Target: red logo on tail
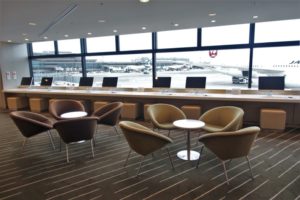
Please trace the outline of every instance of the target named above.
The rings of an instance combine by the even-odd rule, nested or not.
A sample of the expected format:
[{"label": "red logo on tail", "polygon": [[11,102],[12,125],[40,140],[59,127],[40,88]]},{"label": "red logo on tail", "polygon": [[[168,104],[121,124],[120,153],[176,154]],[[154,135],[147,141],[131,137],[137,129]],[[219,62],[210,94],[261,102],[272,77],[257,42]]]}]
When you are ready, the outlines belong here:
[{"label": "red logo on tail", "polygon": [[209,50],[209,55],[211,58],[215,58],[216,57],[218,53],[217,50]]}]

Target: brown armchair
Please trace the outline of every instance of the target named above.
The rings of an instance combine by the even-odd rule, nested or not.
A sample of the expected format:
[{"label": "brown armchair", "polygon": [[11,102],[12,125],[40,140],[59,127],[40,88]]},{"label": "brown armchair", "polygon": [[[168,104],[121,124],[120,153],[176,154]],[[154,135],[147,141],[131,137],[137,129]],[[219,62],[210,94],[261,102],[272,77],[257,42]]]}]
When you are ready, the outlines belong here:
[{"label": "brown armchair", "polygon": [[154,128],[163,129],[163,130],[167,130],[169,131],[168,136],[170,135],[170,130],[175,129],[177,128],[173,125],[173,123],[174,121],[182,119],[186,119],[186,117],[182,110],[172,105],[168,104],[153,104],[148,107],[147,111],[149,115],[150,120],[153,125]]},{"label": "brown armchair", "polygon": [[[225,164],[224,160],[230,160],[236,158],[242,157],[246,157],[251,175],[253,179],[252,171],[248,155],[250,151],[255,139],[260,131],[260,128],[254,126],[246,128],[236,131],[232,132],[225,132],[211,133],[200,136],[199,141],[203,143],[205,147],[211,150],[221,161],[224,169],[224,172],[226,179],[228,185],[229,183]],[[200,160],[200,156],[197,165],[198,166]]]},{"label": "brown armchair", "polygon": [[25,145],[25,144],[28,138],[47,131],[53,148],[54,150],[55,148],[52,137],[50,131],[53,127],[53,123],[46,117],[40,114],[32,112],[26,111],[15,111],[10,113],[10,116],[13,121],[20,131],[25,138],[22,147],[23,150]]},{"label": "brown armchair", "polygon": [[83,105],[80,101],[74,100],[64,99],[60,99],[58,100],[54,100],[50,103],[49,107],[49,111],[52,116],[56,119],[58,120],[62,120],[64,119],[60,117],[60,115],[67,112],[78,111],[85,111],[85,109]]},{"label": "brown armchair", "polygon": [[[119,123],[119,125],[131,149],[129,152],[124,166],[126,166],[129,158],[130,156],[131,150],[134,150],[134,151],[142,156],[139,169],[137,173],[137,176],[139,173],[142,165],[143,159],[145,156],[156,151],[157,150],[173,142],[170,138],[161,134],[155,132],[148,128],[136,123],[128,121],[123,121]],[[167,151],[173,170],[174,168],[168,149],[167,148]]]},{"label": "brown armchair", "polygon": [[118,132],[116,126],[119,120],[123,104],[122,102],[112,102],[114,103],[110,103],[94,111],[92,114],[93,117],[97,117],[98,118],[97,123],[100,124],[111,126],[113,126],[117,134]]},{"label": "brown armchair", "polygon": [[241,108],[232,106],[224,106],[220,107],[217,107],[210,110],[209,110],[202,115],[199,119],[205,123],[205,125],[202,129],[207,132],[220,132],[231,131],[235,131],[241,128],[242,127],[244,111]]},{"label": "brown armchair", "polygon": [[95,117],[87,117],[83,118],[75,118],[75,119],[56,121],[58,122],[54,123],[54,127],[58,132],[61,138],[64,142],[66,145],[66,150],[67,162],[69,162],[68,144],[81,141],[90,140],[91,145],[92,155],[94,158],[93,141],[93,136],[96,130],[97,122],[97,118]]}]

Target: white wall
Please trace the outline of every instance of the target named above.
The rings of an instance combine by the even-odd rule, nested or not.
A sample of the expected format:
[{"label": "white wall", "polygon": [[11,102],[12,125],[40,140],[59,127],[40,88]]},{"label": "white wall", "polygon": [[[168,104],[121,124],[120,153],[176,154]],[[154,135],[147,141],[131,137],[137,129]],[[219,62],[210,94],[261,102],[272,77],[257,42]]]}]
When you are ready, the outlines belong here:
[{"label": "white wall", "polygon": [[[20,84],[21,78],[24,76],[30,76],[29,67],[28,57],[27,52],[27,45],[25,44],[0,43],[0,65],[1,73],[2,77],[3,89],[15,88],[16,87]],[[11,79],[10,80],[5,76],[8,71],[11,75]],[[12,75],[13,71],[14,73],[15,71],[17,76],[15,80]]]}]

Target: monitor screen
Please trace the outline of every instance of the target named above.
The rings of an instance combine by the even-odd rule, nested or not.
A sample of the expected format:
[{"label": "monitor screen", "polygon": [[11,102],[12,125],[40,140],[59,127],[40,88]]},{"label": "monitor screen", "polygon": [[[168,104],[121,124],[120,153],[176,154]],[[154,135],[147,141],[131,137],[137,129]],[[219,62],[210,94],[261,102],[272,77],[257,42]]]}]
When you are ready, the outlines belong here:
[{"label": "monitor screen", "polygon": [[20,85],[23,86],[30,86],[32,83],[33,78],[31,77],[22,77],[22,79]]},{"label": "monitor screen", "polygon": [[171,84],[171,77],[158,77],[154,80],[154,84],[153,87],[169,88],[170,88]]},{"label": "monitor screen", "polygon": [[118,77],[105,77],[103,78],[102,87],[117,87],[118,79]]},{"label": "monitor screen", "polygon": [[79,86],[84,86],[89,87],[93,86],[93,83],[94,77],[80,77]]},{"label": "monitor screen", "polygon": [[283,76],[270,76],[268,77],[259,77],[258,85],[258,89],[261,90],[284,90],[285,86],[285,77]]},{"label": "monitor screen", "polygon": [[44,86],[51,86],[52,85],[53,77],[42,77],[41,84],[39,85]]},{"label": "monitor screen", "polygon": [[186,86],[184,87],[189,88],[205,88],[206,86],[206,77],[186,77]]}]

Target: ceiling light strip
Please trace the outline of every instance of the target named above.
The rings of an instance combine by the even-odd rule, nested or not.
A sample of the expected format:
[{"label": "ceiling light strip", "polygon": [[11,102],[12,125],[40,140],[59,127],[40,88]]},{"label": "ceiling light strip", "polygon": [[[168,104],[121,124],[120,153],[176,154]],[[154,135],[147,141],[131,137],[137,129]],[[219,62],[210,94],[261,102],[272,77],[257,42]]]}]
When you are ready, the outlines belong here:
[{"label": "ceiling light strip", "polygon": [[72,4],[61,13],[46,27],[43,32],[39,34],[40,38],[42,36],[57,24],[60,22],[71,13],[79,6],[76,4]]}]

